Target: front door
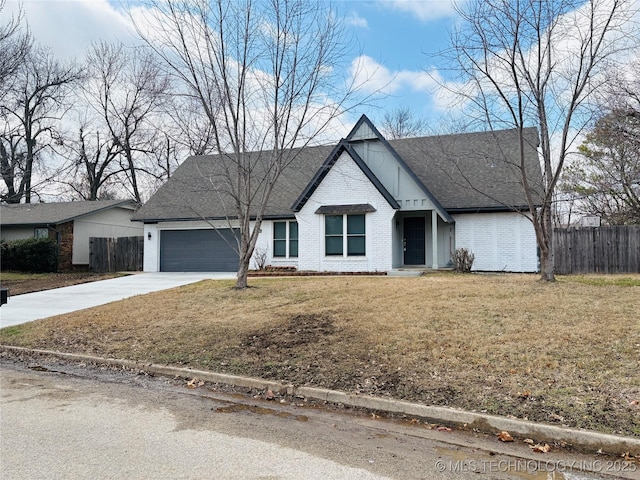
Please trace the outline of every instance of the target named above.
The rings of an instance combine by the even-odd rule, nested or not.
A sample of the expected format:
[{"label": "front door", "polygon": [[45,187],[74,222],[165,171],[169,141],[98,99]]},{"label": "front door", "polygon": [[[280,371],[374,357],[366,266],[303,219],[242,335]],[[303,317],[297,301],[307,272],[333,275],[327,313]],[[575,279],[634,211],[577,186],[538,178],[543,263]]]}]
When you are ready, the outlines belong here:
[{"label": "front door", "polygon": [[425,217],[409,217],[404,219],[404,265],[425,265]]}]

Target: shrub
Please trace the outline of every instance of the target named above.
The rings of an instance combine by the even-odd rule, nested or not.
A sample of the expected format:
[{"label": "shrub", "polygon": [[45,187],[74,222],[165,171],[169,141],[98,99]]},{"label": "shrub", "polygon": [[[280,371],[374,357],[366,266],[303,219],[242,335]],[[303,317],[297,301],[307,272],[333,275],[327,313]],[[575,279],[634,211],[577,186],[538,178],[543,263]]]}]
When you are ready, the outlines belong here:
[{"label": "shrub", "polygon": [[473,253],[465,248],[459,248],[455,250],[453,259],[454,263],[454,269],[458,272],[467,273],[471,271],[472,267],[475,257]]},{"label": "shrub", "polygon": [[57,268],[58,249],[57,244],[54,240],[48,239],[38,239],[33,238],[28,239],[9,241],[1,241],[0,246],[1,266],[2,270],[12,270],[37,273],[48,272],[55,272]]}]

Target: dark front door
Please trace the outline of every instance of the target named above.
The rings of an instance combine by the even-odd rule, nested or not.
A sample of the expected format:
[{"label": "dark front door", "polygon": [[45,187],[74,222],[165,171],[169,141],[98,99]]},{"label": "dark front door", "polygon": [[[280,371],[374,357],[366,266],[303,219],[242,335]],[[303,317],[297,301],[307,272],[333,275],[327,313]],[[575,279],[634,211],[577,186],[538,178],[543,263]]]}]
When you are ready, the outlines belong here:
[{"label": "dark front door", "polygon": [[404,265],[425,265],[425,217],[410,217],[404,219]]}]

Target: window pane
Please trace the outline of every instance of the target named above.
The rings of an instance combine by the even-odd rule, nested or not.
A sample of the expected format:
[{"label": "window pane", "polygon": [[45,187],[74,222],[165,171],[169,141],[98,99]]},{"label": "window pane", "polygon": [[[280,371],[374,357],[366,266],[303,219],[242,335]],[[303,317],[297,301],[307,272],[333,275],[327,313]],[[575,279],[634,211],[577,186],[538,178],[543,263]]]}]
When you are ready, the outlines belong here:
[{"label": "window pane", "polygon": [[343,236],[329,237],[328,235],[325,239],[325,251],[326,255],[342,255],[343,251]]},{"label": "window pane", "polygon": [[298,226],[297,222],[293,221],[292,221],[290,222],[289,223],[289,236],[291,240],[297,240],[298,238]]},{"label": "window pane", "polygon": [[343,231],[343,215],[325,215],[325,235],[342,235]]},{"label": "window pane", "polygon": [[48,238],[48,228],[44,227],[42,228],[35,228],[34,234],[34,238],[39,239]]},{"label": "window pane", "polygon": [[347,234],[356,234],[365,235],[365,215],[360,214],[358,215],[347,215]]},{"label": "window pane", "polygon": [[286,222],[274,222],[274,239],[282,239],[282,240],[286,239]]},{"label": "window pane", "polygon": [[284,240],[274,240],[274,257],[285,257],[286,255],[286,241]]},{"label": "window pane", "polygon": [[292,257],[298,257],[298,240],[290,240],[289,249],[289,256]]},{"label": "window pane", "polygon": [[347,240],[347,252],[348,256],[361,256],[365,255],[365,236],[350,236]]}]

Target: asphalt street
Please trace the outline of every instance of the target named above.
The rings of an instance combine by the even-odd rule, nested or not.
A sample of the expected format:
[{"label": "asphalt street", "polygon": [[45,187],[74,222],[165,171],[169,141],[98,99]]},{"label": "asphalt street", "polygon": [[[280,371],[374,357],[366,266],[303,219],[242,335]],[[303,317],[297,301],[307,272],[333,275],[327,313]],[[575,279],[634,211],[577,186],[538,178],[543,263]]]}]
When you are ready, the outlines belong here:
[{"label": "asphalt street", "polygon": [[311,479],[402,479],[477,478],[580,479],[615,478],[569,471],[570,464],[577,466],[597,461],[594,457],[561,454],[542,457],[530,454],[527,445],[502,444],[494,438],[472,433],[430,429],[405,421],[382,419],[366,414],[356,414],[306,405],[303,400],[269,401],[229,392],[220,392],[200,382],[133,374],[129,372],[85,369],[81,366],[22,364],[5,360],[0,363],[0,466],[3,480],[24,479]]}]

